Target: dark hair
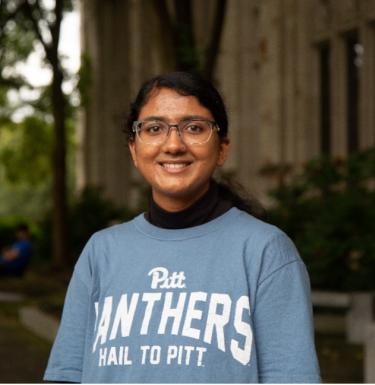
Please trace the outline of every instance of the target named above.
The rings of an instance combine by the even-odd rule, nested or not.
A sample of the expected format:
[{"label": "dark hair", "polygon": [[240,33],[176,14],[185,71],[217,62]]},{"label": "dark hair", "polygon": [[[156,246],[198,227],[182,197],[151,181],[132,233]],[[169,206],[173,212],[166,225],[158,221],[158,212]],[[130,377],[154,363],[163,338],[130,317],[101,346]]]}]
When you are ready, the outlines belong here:
[{"label": "dark hair", "polygon": [[228,119],[224,103],[222,97],[213,85],[207,80],[195,73],[185,72],[173,72],[156,76],[145,82],[141,87],[134,101],[130,106],[130,111],[126,122],[126,126],[125,130],[129,141],[134,140],[134,134],[132,130],[133,122],[137,120],[141,109],[146,104],[152,93],[156,89],[166,88],[175,90],[179,94],[187,96],[194,96],[199,100],[200,104],[207,108],[212,114],[216,122],[220,128],[219,135],[222,138],[227,136],[228,130]]},{"label": "dark hair", "polygon": [[18,233],[18,231],[27,232],[29,231],[29,226],[25,223],[21,223],[17,225],[15,229]]},{"label": "dark hair", "polygon": [[[207,80],[196,73],[186,72],[172,72],[165,74],[156,76],[145,82],[141,87],[134,101],[130,106],[130,110],[126,122],[126,126],[124,130],[130,142],[134,140],[134,133],[132,129],[133,122],[137,120],[141,109],[146,104],[154,90],[164,88],[171,89],[184,96],[193,96],[197,98],[201,105],[207,108],[212,114],[220,129],[218,133],[221,138],[227,137],[228,133],[228,119],[226,109],[222,97],[216,88]],[[219,188],[219,194],[225,199],[231,201],[234,206],[249,213],[254,216],[260,218],[265,218],[265,211],[255,199],[251,198],[244,188],[237,182],[225,180],[218,182]]]},{"label": "dark hair", "polygon": [[217,182],[219,190],[219,196],[225,200],[231,201],[233,205],[239,209],[244,211],[259,219],[265,220],[267,219],[267,215],[266,211],[259,201],[249,194],[249,193],[242,184],[235,180],[227,177],[223,177],[220,181]]}]

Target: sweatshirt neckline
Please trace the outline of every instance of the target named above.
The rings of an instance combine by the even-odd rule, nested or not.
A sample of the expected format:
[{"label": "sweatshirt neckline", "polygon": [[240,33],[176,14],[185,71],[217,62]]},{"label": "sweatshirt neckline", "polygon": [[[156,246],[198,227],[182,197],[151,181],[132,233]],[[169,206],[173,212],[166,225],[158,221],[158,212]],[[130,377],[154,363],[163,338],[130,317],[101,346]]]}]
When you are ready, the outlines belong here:
[{"label": "sweatshirt neckline", "polygon": [[240,210],[235,207],[233,207],[223,214],[210,221],[200,225],[181,229],[167,229],[158,227],[147,221],[143,213],[134,218],[134,225],[138,231],[151,238],[168,241],[179,240],[201,237],[218,229],[221,225],[227,221],[230,221],[240,214]]},{"label": "sweatshirt neckline", "polygon": [[181,211],[173,212],[167,211],[162,208],[151,198],[149,204],[149,210],[145,214],[145,219],[150,223],[158,227],[168,229],[184,229],[200,225],[210,221],[220,216],[234,206],[230,201],[225,199],[220,195],[220,191],[218,183],[211,179],[208,191],[194,203],[187,208]]}]

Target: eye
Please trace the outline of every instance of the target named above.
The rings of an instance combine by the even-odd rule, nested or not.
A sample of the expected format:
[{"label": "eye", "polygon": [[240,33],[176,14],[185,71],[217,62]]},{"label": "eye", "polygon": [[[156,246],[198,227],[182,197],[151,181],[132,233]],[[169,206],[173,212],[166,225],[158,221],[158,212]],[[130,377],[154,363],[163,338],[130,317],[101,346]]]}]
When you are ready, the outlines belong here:
[{"label": "eye", "polygon": [[163,130],[164,128],[162,123],[160,122],[145,122],[142,127],[142,132],[143,130],[145,134],[150,135],[156,135],[160,134]]},{"label": "eye", "polygon": [[193,122],[188,122],[184,128],[184,131],[190,134],[200,134],[206,130],[207,128],[207,123],[202,121],[191,121]]}]

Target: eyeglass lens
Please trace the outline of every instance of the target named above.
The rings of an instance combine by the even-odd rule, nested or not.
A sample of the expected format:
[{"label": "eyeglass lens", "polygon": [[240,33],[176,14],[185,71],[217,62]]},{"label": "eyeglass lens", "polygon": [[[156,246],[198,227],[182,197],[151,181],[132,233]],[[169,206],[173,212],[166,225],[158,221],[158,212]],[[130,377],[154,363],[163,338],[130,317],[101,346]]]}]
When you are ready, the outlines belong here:
[{"label": "eyeglass lens", "polygon": [[177,125],[169,125],[168,123],[161,121],[139,121],[136,127],[138,136],[139,136],[140,140],[146,143],[161,143],[165,141],[171,128],[174,127],[178,128],[179,133],[183,141],[190,144],[207,142],[210,138],[214,126],[211,121],[203,120],[192,120],[188,121],[182,121]]}]

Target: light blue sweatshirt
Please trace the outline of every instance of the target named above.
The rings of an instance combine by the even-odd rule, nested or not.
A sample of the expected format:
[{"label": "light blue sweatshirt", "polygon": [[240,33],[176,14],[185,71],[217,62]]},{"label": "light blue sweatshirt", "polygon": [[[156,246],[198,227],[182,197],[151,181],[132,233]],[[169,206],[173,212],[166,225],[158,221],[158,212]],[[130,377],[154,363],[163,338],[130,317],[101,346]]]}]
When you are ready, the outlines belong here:
[{"label": "light blue sweatshirt", "polygon": [[141,214],[129,222],[95,233],[84,249],[77,263],[67,292],[61,324],[50,357],[45,376],[45,380],[56,381],[122,383],[194,383],[320,382],[320,378],[314,343],[309,281],[305,267],[290,239],[280,230],[255,218],[240,210],[233,208],[221,216],[205,224],[187,229],[168,230],[152,226]]}]

